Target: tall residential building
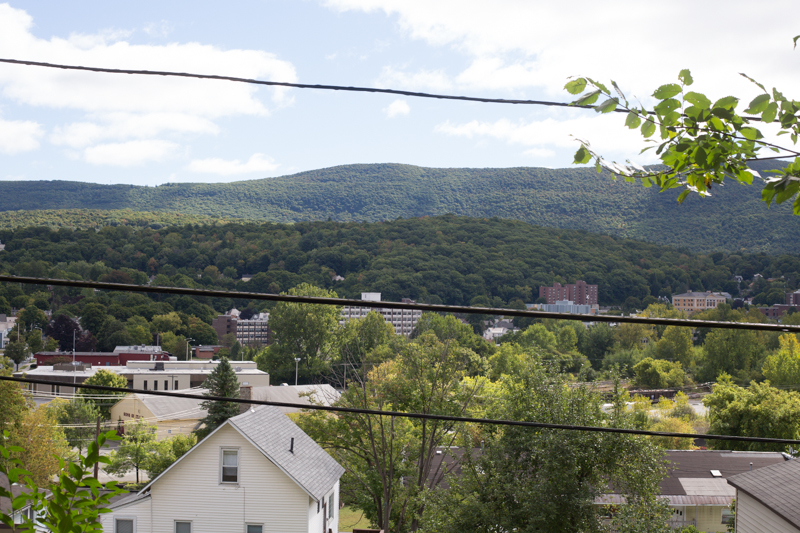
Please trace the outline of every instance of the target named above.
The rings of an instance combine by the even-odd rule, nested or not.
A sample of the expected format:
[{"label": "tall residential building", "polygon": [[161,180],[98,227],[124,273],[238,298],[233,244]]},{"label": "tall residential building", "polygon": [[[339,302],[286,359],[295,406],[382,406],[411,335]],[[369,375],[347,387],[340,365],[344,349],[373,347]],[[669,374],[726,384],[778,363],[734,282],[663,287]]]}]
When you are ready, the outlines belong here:
[{"label": "tall residential building", "polygon": [[244,346],[260,345],[265,346],[271,343],[271,337],[268,325],[269,313],[260,313],[249,319],[240,319],[240,312],[236,309],[232,309],[227,315],[220,315],[212,321],[212,326],[216,332],[220,341],[224,335],[234,333],[238,342]]},{"label": "tall residential building", "polygon": [[690,313],[715,308],[721,303],[725,303],[728,296],[727,293],[711,292],[690,292],[674,295],[672,299],[672,303],[674,308]]},{"label": "tall residential building", "polygon": [[593,306],[598,304],[598,285],[589,285],[585,281],[579,280],[574,284],[568,284],[564,286],[557,282],[551,287],[540,286],[539,291],[539,297],[545,297],[548,304],[554,305],[559,301],[568,301],[572,302],[576,305],[586,305]]},{"label": "tall residential building", "polygon": [[800,290],[790,293],[786,293],[786,305],[791,306],[800,307]]},{"label": "tall residential building", "polygon": [[[362,318],[366,317],[369,312],[373,311],[382,315],[385,321],[391,324],[394,328],[396,334],[400,334],[408,336],[412,333],[414,326],[421,316],[422,311],[418,310],[395,309],[385,308],[377,308],[354,306],[345,306],[342,310],[342,319],[340,325],[349,320]],[[381,301],[381,293],[361,293],[361,299],[365,301]],[[414,301],[407,299],[402,299],[403,303],[415,303]]]}]

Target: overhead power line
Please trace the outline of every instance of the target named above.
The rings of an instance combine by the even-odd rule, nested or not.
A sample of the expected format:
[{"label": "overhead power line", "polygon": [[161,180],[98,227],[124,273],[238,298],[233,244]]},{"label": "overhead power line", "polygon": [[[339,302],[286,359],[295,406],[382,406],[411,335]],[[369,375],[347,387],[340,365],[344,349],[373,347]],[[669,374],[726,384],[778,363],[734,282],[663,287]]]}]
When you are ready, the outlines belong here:
[{"label": "overhead power line", "polygon": [[538,319],[573,320],[584,322],[628,323],[698,328],[716,328],[800,333],[800,325],[791,325],[676,319],[672,318],[628,317],[608,315],[591,315],[558,313],[539,311],[444,305],[361,300],[350,299],[218,290],[155,286],[89,281],[26,277],[0,274],[0,282],[6,282],[41,285],[52,285],[129,292],[137,292],[184,295],[198,297],[228,298],[326,305],[415,310],[431,312],[474,314],[483,314]]},{"label": "overhead power line", "polygon": [[[293,88],[353,92],[379,93],[422,98],[452,100],[487,103],[548,106],[593,109],[597,106],[591,105],[574,105],[569,103],[549,101],[506,99],[477,97],[418,92],[384,88],[317,84],[306,84],[260,80],[256,79],[227,76],[165,71],[118,69],[59,64],[22,60],[0,58],[0,62],[4,63],[60,69],[103,73],[137,75],[189,78],[226,81],[250,84]],[[629,112],[618,108],[617,112]]]},{"label": "overhead power line", "polygon": [[[196,395],[174,392],[142,390],[83,384],[76,384],[75,387],[79,388],[112,392],[141,394],[195,399],[253,405],[263,405],[343,413],[347,413],[441,421],[547,429],[625,434],[661,437],[668,437],[751,442],[796,445],[800,445],[800,440],[757,437],[664,432],[596,426],[585,426],[496,419],[464,417],[409,412],[391,411],[308,404],[303,404],[246,399]],[[24,383],[52,385],[51,381],[34,379],[0,376],[0,380]]]}]

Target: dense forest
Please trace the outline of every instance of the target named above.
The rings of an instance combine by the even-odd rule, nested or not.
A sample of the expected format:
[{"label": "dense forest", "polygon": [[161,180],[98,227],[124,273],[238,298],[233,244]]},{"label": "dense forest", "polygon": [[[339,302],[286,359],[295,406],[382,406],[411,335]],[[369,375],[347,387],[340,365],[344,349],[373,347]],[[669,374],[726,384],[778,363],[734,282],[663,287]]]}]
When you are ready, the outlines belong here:
[{"label": "dense forest", "polygon": [[[372,223],[306,222],[292,224],[252,223],[202,225],[192,224],[154,229],[148,226],[138,229],[123,225],[81,230],[34,227],[0,230],[0,240],[7,246],[0,254],[0,271],[27,276],[122,281],[160,285],[207,287],[273,293],[284,291],[304,282],[337,292],[342,297],[359,297],[362,291],[382,292],[385,300],[415,299],[423,302],[459,305],[520,306],[538,299],[538,287],[556,282],[569,283],[579,279],[599,286],[599,304],[633,307],[689,290],[724,290],[735,296],[746,290],[764,304],[782,302],[784,291],[796,289],[800,275],[800,258],[792,255],[770,256],[766,254],[697,254],[666,246],[581,231],[546,228],[512,220],[467,218],[446,215]],[[249,282],[240,281],[244,273],[253,276]],[[743,276],[741,284],[732,277]]]},{"label": "dense forest", "polygon": [[[379,221],[450,213],[462,216],[514,219],[549,227],[584,230],[672,245],[698,252],[756,253],[761,251],[776,254],[795,249],[800,242],[800,218],[792,216],[788,205],[769,208],[760,200],[760,186],[745,187],[734,183],[715,189],[711,198],[691,197],[680,206],[676,201],[678,191],[661,192],[598,175],[592,168],[549,169],[541,168],[473,169],[438,169],[396,164],[346,165],[283,177],[226,184],[169,184],[156,187],[93,184],[57,181],[0,182],[0,211],[55,209],[76,209],[152,211],[279,222],[320,221]],[[755,167],[763,173],[765,165]],[[0,220],[0,227],[10,224]]]}]

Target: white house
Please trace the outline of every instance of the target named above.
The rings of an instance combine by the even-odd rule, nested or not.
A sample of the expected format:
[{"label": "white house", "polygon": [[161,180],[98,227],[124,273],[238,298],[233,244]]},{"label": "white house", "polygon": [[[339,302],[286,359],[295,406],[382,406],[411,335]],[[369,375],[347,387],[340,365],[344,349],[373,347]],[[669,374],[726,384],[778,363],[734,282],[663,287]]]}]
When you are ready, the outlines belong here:
[{"label": "white house", "polygon": [[339,479],[345,470],[280,410],[271,406],[258,406],[228,420],[141,490],[113,504],[109,513],[102,516],[104,531],[118,533],[326,533],[338,531],[339,507]]},{"label": "white house", "polygon": [[800,460],[794,459],[789,461],[736,475],[728,479],[728,483],[736,489],[736,531],[742,533],[754,533],[766,531],[778,533],[800,533]]}]

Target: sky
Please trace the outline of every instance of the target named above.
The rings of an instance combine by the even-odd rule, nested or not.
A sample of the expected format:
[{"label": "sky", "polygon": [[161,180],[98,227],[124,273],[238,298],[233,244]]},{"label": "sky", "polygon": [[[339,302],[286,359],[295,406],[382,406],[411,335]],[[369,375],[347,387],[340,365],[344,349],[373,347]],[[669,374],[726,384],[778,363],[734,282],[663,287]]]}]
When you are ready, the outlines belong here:
[{"label": "sky", "polygon": [[[204,1],[60,2],[48,0],[0,3],[0,58],[112,68],[191,72],[300,83],[363,86],[496,98],[571,101],[563,87],[569,76],[587,76],[603,81],[615,80],[627,96],[650,106],[652,93],[660,84],[676,82],[679,70],[689,67],[695,80],[694,88],[714,100],[732,94],[748,103],[760,90],[738,74],[743,72],[790,97],[800,78],[800,51],[793,51],[792,39],[799,31],[794,20],[795,1],[772,0],[768,9],[741,0],[644,2],[638,1],[437,0],[264,0],[221,3]],[[400,163],[432,167],[569,167],[578,144],[575,138],[585,139],[609,160],[653,163],[651,152],[641,155],[642,138],[624,127],[624,114],[599,115],[586,110],[421,99],[403,96],[271,88],[227,82],[114,75],[0,64],[0,180],[62,180],[145,185],[185,182],[228,182],[273,177],[339,165],[361,163]]]}]

